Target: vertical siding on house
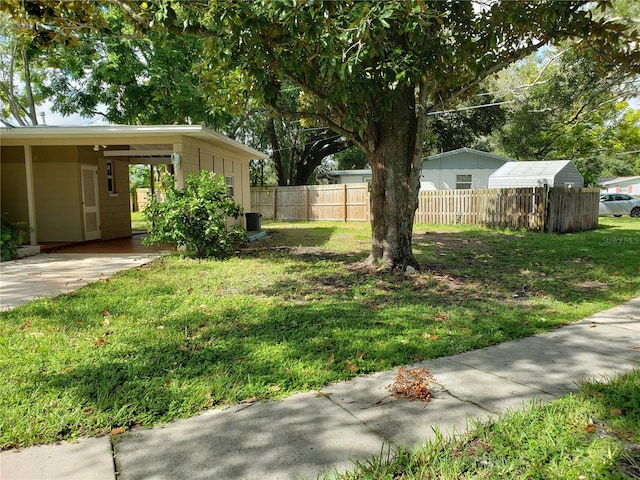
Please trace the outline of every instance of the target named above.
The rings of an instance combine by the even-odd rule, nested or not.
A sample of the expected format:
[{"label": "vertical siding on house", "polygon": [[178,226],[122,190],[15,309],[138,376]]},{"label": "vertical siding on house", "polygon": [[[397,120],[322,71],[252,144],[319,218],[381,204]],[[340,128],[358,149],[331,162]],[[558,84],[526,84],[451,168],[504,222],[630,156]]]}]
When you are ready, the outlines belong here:
[{"label": "vertical siding on house", "polygon": [[33,146],[33,167],[38,241],[43,242],[75,242],[84,240],[82,224],[82,213],[80,168],[78,163],[77,148],[72,146],[59,146],[55,147],[41,146]]},{"label": "vertical siding on house", "polygon": [[[202,170],[212,171],[216,174],[234,176],[234,200],[244,208],[245,212],[250,211],[251,203],[249,168],[249,161],[238,156],[228,151],[214,146],[206,142],[184,137],[181,145],[174,145],[174,151],[181,151],[182,159],[182,164],[176,176],[176,184],[178,188],[182,188],[185,180],[190,173],[197,174]],[[243,221],[239,218],[238,222]]]},{"label": "vertical siding on house", "polygon": [[24,148],[20,146],[2,147],[0,153],[0,206],[1,212],[10,222],[22,222],[28,224],[29,215],[28,210],[26,188],[26,176],[24,154]]},{"label": "vertical siding on house", "polygon": [[449,156],[431,158],[424,161],[421,172],[421,183],[426,190],[432,189],[443,190],[456,189],[457,175],[472,175],[472,189],[483,189],[488,187],[488,179],[491,174],[505,163],[506,159],[496,158],[492,158],[469,151],[459,151]]}]

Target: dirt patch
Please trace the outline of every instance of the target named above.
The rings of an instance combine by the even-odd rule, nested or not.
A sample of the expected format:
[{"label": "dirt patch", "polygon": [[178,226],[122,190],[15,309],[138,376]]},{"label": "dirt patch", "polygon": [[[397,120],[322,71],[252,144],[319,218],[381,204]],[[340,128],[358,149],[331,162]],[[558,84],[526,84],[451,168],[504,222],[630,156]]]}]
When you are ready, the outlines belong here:
[{"label": "dirt patch", "polygon": [[587,282],[582,282],[575,284],[574,283],[575,287],[593,291],[601,291],[609,289],[609,285],[605,283],[597,281],[585,281]]}]

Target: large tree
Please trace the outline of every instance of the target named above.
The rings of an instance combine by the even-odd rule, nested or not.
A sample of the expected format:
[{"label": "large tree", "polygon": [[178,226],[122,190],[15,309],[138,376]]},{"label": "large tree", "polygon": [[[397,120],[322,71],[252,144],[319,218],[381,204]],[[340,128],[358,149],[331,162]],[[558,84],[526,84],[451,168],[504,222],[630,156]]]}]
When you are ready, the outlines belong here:
[{"label": "large tree", "polygon": [[42,50],[32,32],[24,29],[23,26],[4,13],[0,13],[0,123],[10,126],[38,125],[37,105],[46,95],[43,91],[43,82],[46,77],[46,70],[42,55]]},{"label": "large tree", "polygon": [[[417,264],[412,252],[412,234],[428,113],[449,108],[473,93],[483,79],[553,42],[569,38],[593,44],[599,53],[638,70],[640,65],[636,31],[621,21],[610,21],[591,9],[607,7],[607,2],[565,1],[512,2],[419,1],[369,2],[276,1],[228,2],[153,0],[143,2],[109,0],[127,11],[143,29],[160,24],[178,33],[187,32],[208,39],[210,50],[209,59],[213,68],[221,72],[240,68],[247,88],[277,109],[282,83],[290,82],[305,93],[299,113],[317,121],[354,142],[365,152],[373,171],[371,188],[372,246],[369,262],[391,267]],[[65,12],[67,20],[87,14],[80,12]],[[62,17],[45,10],[39,17]],[[53,2],[60,10],[65,2]]]},{"label": "large tree", "polygon": [[307,95],[300,113],[318,121],[356,143],[366,154],[373,171],[371,189],[373,239],[369,262],[389,266],[418,265],[412,253],[412,232],[428,113],[451,107],[474,92],[481,80],[554,41],[569,38],[581,38],[598,46],[599,51],[619,61],[627,60],[636,69],[640,54],[634,50],[633,38],[627,42],[628,29],[619,23],[606,21],[590,12],[588,2],[299,2],[173,2],[137,4],[139,16],[209,37],[216,65],[241,65],[250,85],[269,103],[277,108],[282,82],[292,82]]}]

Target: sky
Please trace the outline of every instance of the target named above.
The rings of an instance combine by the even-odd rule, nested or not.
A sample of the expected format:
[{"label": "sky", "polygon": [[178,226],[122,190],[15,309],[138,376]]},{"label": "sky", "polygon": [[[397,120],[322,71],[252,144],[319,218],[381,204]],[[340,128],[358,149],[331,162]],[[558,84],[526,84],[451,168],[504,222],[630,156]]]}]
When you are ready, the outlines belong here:
[{"label": "sky", "polygon": [[41,112],[45,113],[45,124],[51,126],[69,126],[92,125],[105,125],[109,123],[104,118],[99,116],[88,118],[83,117],[77,114],[70,115],[65,117],[58,113],[51,111],[51,103],[46,102],[38,107],[37,106],[39,122],[41,119]]}]

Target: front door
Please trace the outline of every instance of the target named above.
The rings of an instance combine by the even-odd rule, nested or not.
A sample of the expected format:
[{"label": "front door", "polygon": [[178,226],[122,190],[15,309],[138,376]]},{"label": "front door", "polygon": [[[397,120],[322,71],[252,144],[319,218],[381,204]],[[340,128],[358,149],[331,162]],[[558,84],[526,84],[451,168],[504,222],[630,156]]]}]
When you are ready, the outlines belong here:
[{"label": "front door", "polygon": [[98,190],[97,167],[90,165],[81,165],[82,185],[82,196],[83,208],[84,230],[84,236],[85,240],[93,240],[101,238]]}]

